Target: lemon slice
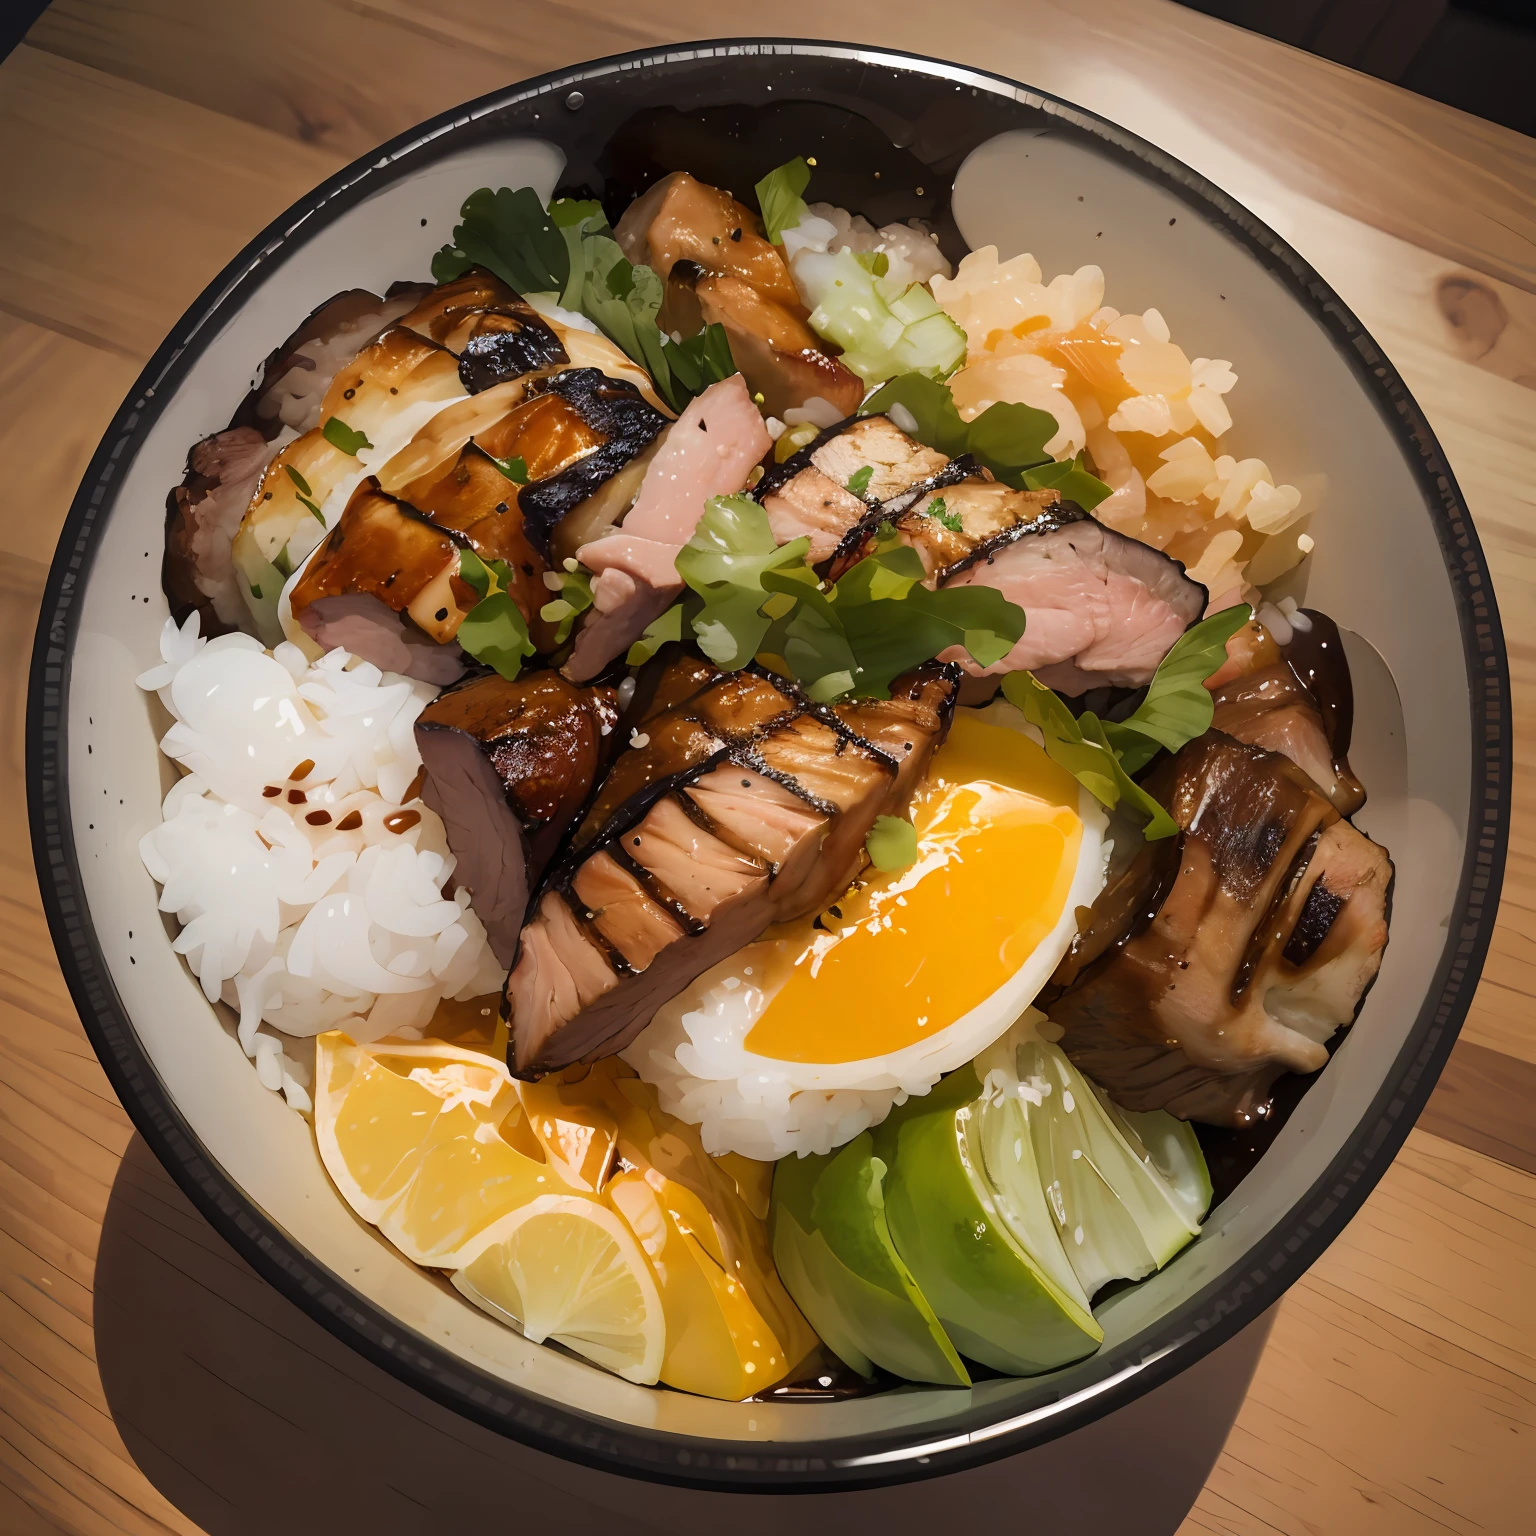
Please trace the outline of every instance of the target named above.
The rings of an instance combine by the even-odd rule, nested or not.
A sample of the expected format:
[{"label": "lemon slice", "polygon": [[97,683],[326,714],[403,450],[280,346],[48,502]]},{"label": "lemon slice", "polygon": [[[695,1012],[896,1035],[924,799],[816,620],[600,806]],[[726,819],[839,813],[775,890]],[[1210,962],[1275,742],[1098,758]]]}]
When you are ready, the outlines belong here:
[{"label": "lemon slice", "polygon": [[578,1196],[545,1195],[500,1218],[472,1244],[473,1255],[451,1279],[460,1292],[494,1316],[513,1323],[532,1343],[554,1340],[632,1382],[653,1385],[659,1378],[664,1353],[665,1325],[661,1299],[648,1262],[626,1225],[606,1205]]},{"label": "lemon slice", "polygon": [[328,1032],[317,1039],[314,1123],[318,1147],[326,1169],[349,1205],[415,1263],[456,1269],[466,1246],[497,1219],[544,1194],[570,1192],[570,1183],[546,1161],[527,1129],[518,1092],[502,1063],[479,1052],[436,1042],[390,1045],[377,1051],[361,1047],[339,1032]]}]

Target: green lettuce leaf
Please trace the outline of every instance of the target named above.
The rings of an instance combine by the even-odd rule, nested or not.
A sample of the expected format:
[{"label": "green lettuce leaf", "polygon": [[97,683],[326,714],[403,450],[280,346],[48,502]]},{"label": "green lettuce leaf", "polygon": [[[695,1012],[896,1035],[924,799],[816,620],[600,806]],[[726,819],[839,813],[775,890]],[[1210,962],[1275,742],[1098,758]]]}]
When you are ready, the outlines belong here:
[{"label": "green lettuce leaf", "polygon": [[808,186],[811,174],[810,166],[802,156],[771,171],[754,186],[767,237],[773,244],[782,245],[782,230],[798,226],[807,211],[803,195]]},{"label": "green lettuce leaf", "polygon": [[1053,488],[1088,511],[1112,494],[1109,487],[1087,472],[1083,455],[1068,461],[1054,462],[1044,446],[1059,430],[1051,413],[1027,405],[995,402],[968,424],[960,417],[947,384],[919,373],[905,373],[889,380],[860,407],[860,415],[887,413],[900,406],[914,423],[910,434],[926,445],[955,458],[968,452],[997,478],[1019,490]]},{"label": "green lettuce leaf", "polygon": [[1050,463],[1025,470],[1023,474],[1024,487],[1033,490],[1056,489],[1064,500],[1072,501],[1089,513],[1112,494],[1111,488],[1088,471],[1085,466],[1085,455],[1080,452],[1075,459]]},{"label": "green lettuce leaf", "polygon": [[668,609],[650,624],[639,639],[632,644],[626,656],[627,665],[638,666],[652,659],[666,643],[682,640],[685,615],[685,603],[677,603]]},{"label": "green lettuce leaf", "polygon": [[745,667],[761,648],[773,619],[762,610],[772,594],[762,581],[765,573],[796,566],[804,568],[810,540],[802,538],[782,546],[777,545],[764,510],[747,496],[739,495],[711,498],[693,535],[676,557],[676,567],[687,586],[704,601],[692,620],[693,631],[704,654],[726,671]]},{"label": "green lettuce leaf", "polygon": [[902,406],[916,424],[912,433],[920,442],[950,457],[957,457],[966,452],[969,445],[969,428],[959,415],[948,387],[940,381],[918,373],[906,373],[891,379],[865,401],[858,413],[862,415],[889,413],[893,406]]},{"label": "green lettuce leaf", "polygon": [[1226,662],[1226,642],[1252,618],[1252,608],[1241,603],[1201,620],[1182,635],[1158,667],[1143,701],[1129,718],[1122,722],[1103,722],[1106,735],[1129,773],[1134,773],[1151,761],[1160,747],[1173,753],[1211,728],[1214,701],[1204,682]]},{"label": "green lettuce leaf", "polygon": [[1167,810],[1131,778],[1108,741],[1102,722],[1090,711],[1075,719],[1060,697],[1024,670],[1003,677],[1002,692],[1042,733],[1047,754],[1082,783],[1102,804],[1112,809],[1124,801],[1126,808],[1145,822],[1144,835],[1150,842],[1175,834],[1179,828]]}]

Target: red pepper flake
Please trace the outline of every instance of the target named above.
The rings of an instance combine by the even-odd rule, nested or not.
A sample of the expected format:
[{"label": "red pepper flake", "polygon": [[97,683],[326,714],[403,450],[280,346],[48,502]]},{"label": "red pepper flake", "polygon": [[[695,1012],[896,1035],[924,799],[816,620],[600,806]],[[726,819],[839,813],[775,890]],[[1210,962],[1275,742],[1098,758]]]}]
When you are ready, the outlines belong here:
[{"label": "red pepper flake", "polygon": [[414,810],[406,809],[391,814],[384,818],[383,825],[388,831],[398,834],[402,834],[418,824],[421,819],[420,813]]},{"label": "red pepper flake", "polygon": [[319,809],[306,814],[305,819],[308,824],[315,826],[323,826],[330,823],[331,819],[329,811]]},{"label": "red pepper flake", "polygon": [[356,830],[362,826],[362,817],[356,809],[345,815],[336,825],[336,830],[344,832]]},{"label": "red pepper flake", "polygon": [[262,793],[265,798],[276,798],[283,792],[279,786],[269,785],[263,788]]},{"label": "red pepper flake", "polygon": [[288,776],[290,781],[296,782],[307,778],[314,770],[316,765],[313,759],[307,758],[295,765]]},{"label": "red pepper flake", "polygon": [[402,803],[406,803],[419,798],[426,779],[426,769],[424,763],[418,770],[406,790],[402,798]]},{"label": "red pepper flake", "polygon": [[289,803],[297,805],[307,803],[307,797],[304,791],[299,789],[290,789],[287,793],[287,798]]}]

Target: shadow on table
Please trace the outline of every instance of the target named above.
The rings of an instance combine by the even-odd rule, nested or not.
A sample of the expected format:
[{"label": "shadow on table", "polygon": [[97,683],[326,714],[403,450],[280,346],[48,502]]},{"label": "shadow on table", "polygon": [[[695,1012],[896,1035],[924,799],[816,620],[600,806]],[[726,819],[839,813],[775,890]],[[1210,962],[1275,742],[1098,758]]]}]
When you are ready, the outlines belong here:
[{"label": "shadow on table", "polygon": [[120,1166],[103,1225],[94,1286],[98,1362],[107,1399],[125,1444],[152,1484],[210,1536],[326,1536],[365,1531],[370,1535],[486,1529],[486,1522],[550,1523],[561,1535],[669,1532],[669,1536],[729,1526],[737,1536],[780,1531],[788,1515],[804,1533],[877,1529],[891,1536],[954,1520],[959,1492],[971,1526],[992,1507],[1011,1529],[1026,1510],[1031,1528],[1057,1536],[1172,1536],[1216,1461],[1270,1330],[1268,1316],[1172,1382],[1075,1435],[966,1477],[962,1491],[949,1478],[871,1493],[788,1501],[665,1489],[577,1467],[518,1445],[426,1399],[349,1350],[259,1278],[194,1209],[137,1136]]}]

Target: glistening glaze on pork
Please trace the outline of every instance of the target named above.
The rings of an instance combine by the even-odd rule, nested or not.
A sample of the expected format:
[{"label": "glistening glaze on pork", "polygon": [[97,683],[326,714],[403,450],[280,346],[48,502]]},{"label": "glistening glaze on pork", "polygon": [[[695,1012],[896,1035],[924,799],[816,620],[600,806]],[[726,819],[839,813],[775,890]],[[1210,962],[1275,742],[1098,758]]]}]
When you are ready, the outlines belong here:
[{"label": "glistening glaze on pork", "polygon": [[197,442],[189,452],[184,481],[168,494],[162,581],[173,618],[180,624],[194,608],[200,613],[200,632],[209,638],[249,622],[249,614],[230,553],[234,537],[264,468],[287,439],[319,426],[323,397],[336,372],[417,301],[426,290],[422,285],[396,284],[384,298],[363,290],[348,290],[321,304],[264,362],[259,379],[236,410],[227,428]]},{"label": "glistening glaze on pork", "polygon": [[864,395],[863,381],[836,358],[805,322],[807,313],[781,249],[766,240],[758,216],[725,192],[680,171],[662,178],[627,208],[614,233],[629,260],[651,266],[665,281],[666,295],[660,322],[668,332],[696,333],[705,323],[723,325],[736,363],[768,413],[779,416],[817,396],[851,415]]},{"label": "glistening glaze on pork", "polygon": [[440,695],[419,716],[414,732],[426,774],[421,796],[441,816],[456,861],[455,882],[468,890],[499,962],[510,967],[533,887],[588,798],[613,743],[619,708],[612,688],[577,688],[554,671],[539,671],[509,681],[490,673]]},{"label": "glistening glaze on pork", "polygon": [[876,816],[902,812],[948,727],[958,678],[956,669],[930,663],[897,683],[888,702],[860,701],[831,709],[810,704],[785,684],[751,670],[722,677],[648,723],[636,747],[616,760],[567,851],[551,871],[507,983],[505,1004],[511,1023],[510,1066],[521,1075],[533,1075],[619,1051],[644,1027],[659,1004],[773,924],[812,913],[846,887],[865,861],[864,841]]},{"label": "glistening glaze on pork", "polygon": [[1273,1083],[1282,1072],[1314,1073],[1327,1061],[1326,1040],[1352,1020],[1381,963],[1393,866],[1384,850],[1342,820],[1312,780],[1287,758],[1211,731],[1156,771],[1146,786],[1171,809],[1183,837],[1152,845],[1098,900],[1084,940],[1058,976],[1068,987],[1048,1008],[1070,1057],[1127,1110],[1159,1109],[1215,1125],[1241,1126],[1264,1114]]}]

